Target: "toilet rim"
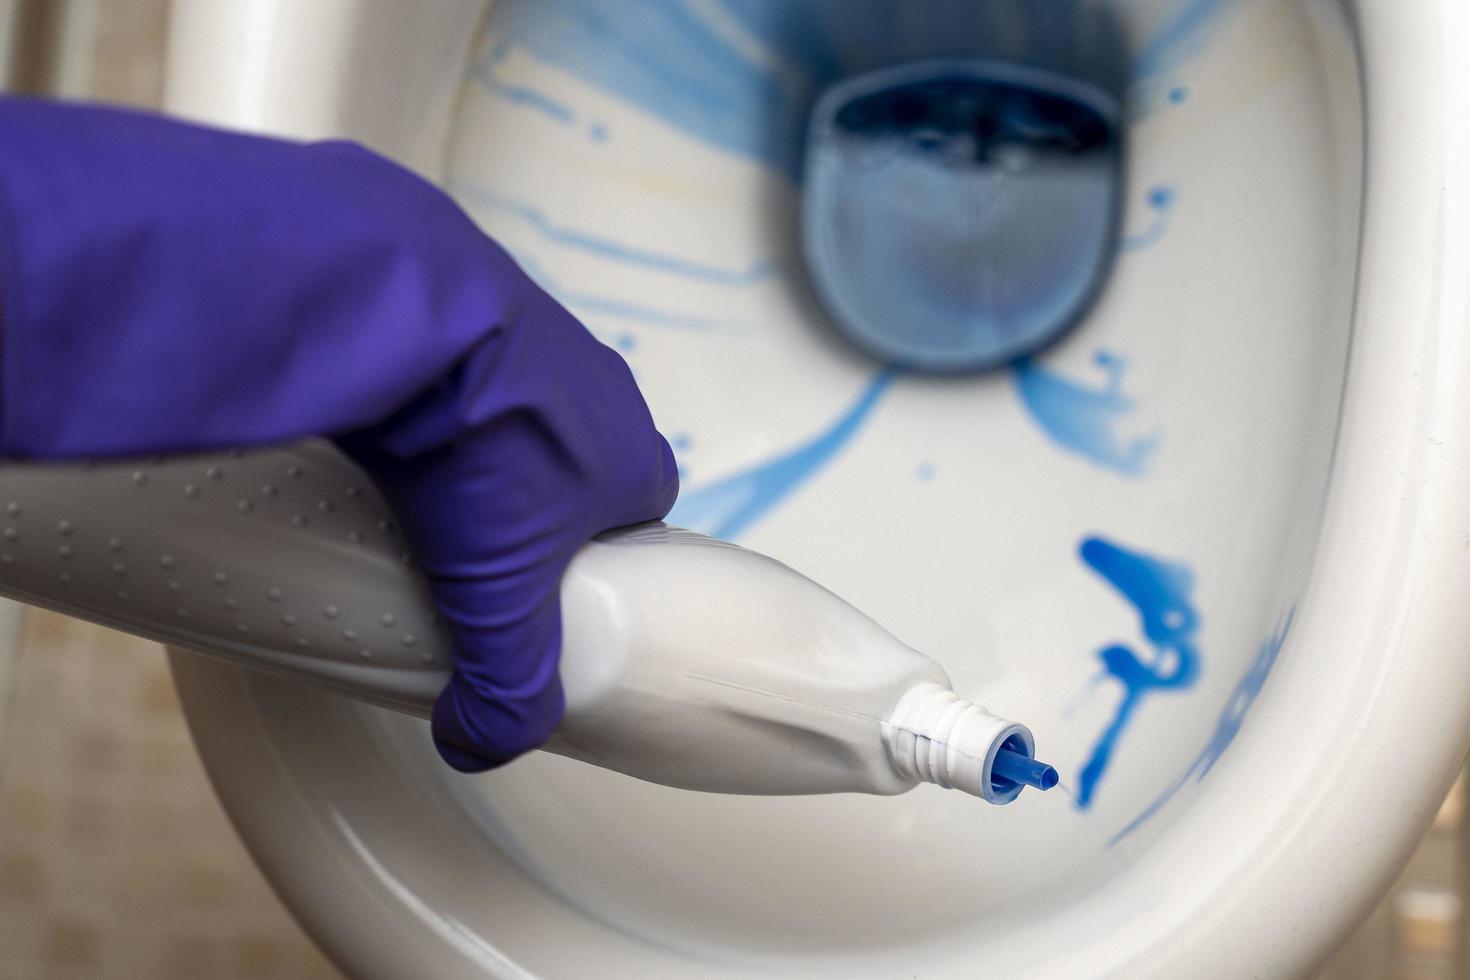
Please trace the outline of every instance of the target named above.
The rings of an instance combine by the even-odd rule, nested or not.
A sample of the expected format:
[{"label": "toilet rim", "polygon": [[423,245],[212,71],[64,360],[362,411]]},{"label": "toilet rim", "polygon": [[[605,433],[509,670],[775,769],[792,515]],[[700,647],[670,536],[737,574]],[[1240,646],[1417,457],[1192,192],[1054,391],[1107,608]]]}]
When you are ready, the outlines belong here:
[{"label": "toilet rim", "polygon": [[[1288,648],[1254,714],[1191,807],[1114,879],[1107,902],[1078,901],[985,955],[987,968],[1070,975],[1118,972],[1200,976],[1201,963],[1238,975],[1247,955],[1255,972],[1294,973],[1306,970],[1377,897],[1431,818],[1470,743],[1470,718],[1463,709],[1470,663],[1454,646],[1470,632],[1470,447],[1453,439],[1459,421],[1470,417],[1470,287],[1458,270],[1470,267],[1470,137],[1456,124],[1470,108],[1470,73],[1452,55],[1470,42],[1470,10],[1451,4],[1406,6],[1383,0],[1343,3],[1357,30],[1366,122],[1363,226],[1352,344],[1335,460],[1309,592],[1298,603]],[[687,976],[691,960],[593,920],[548,894],[471,829],[436,772],[410,788],[394,782],[362,714],[367,709],[192,656],[173,655],[174,670],[191,728],[216,788],[258,863],[310,932],[345,969],[362,976],[567,974],[590,969]],[[230,75],[203,45],[170,66],[170,90],[191,91],[191,72],[214,72],[209,91],[195,90],[189,110],[225,122],[275,126],[267,106],[226,90]],[[381,815],[370,832],[345,820],[336,802],[341,793],[373,795]],[[393,874],[399,856],[442,871],[442,891],[415,891]],[[936,971],[974,965],[975,952],[958,939],[928,964]],[[309,752],[329,753],[336,743],[345,762],[335,776],[311,768]],[[1394,782],[1406,745],[1420,752],[1413,778]],[[1282,757],[1274,736],[1290,724],[1297,734],[1297,753]],[[743,975],[749,966],[699,963],[702,975]],[[280,16],[286,3],[251,4],[251,17]],[[1312,882],[1312,916],[1299,916],[1302,882]],[[1360,867],[1344,876],[1343,853],[1353,853]],[[1381,812],[1407,814],[1385,827]],[[319,121],[292,122],[304,133]]]}]

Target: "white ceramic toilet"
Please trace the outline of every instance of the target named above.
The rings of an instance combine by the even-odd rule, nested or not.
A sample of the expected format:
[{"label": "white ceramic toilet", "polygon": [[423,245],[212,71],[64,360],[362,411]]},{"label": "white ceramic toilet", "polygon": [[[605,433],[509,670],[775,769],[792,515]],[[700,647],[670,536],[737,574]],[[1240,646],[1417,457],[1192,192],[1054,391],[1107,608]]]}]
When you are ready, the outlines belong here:
[{"label": "white ceramic toilet", "polygon": [[[265,873],[310,932],[351,975],[369,978],[511,976],[1290,976],[1309,971],[1369,908],[1424,829],[1470,744],[1470,446],[1470,128],[1470,7],[1450,0],[1098,0],[1121,25],[1132,61],[1119,250],[1101,294],[1075,329],[1043,353],[996,372],[942,376],[889,371],[833,328],[811,287],[798,241],[801,112],[852,50],[917,44],[903,5],[786,0],[463,0],[421,4],[336,0],[177,0],[167,100],[182,115],[297,137],[355,137],[435,177],[634,370],[685,471],[677,522],[768,551],[831,588],[949,669],[958,690],[1030,725],[1063,787],[998,809],[927,786],[901,797],[730,798],[672,790],[542,754],[474,779],[441,766],[420,722],[191,656],[173,656],[188,718],[220,795]],[[1024,64],[1036,35],[1020,0],[948,3],[990,18],[1009,58]]]}]

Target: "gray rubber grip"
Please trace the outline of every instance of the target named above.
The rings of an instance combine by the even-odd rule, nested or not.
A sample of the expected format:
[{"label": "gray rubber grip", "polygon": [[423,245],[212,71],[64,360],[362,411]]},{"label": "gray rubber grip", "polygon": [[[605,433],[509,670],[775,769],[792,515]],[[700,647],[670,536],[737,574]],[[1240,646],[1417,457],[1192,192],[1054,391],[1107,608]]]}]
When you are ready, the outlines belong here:
[{"label": "gray rubber grip", "polygon": [[0,594],[250,667],[303,676],[362,699],[425,716],[448,677],[453,647],[385,504],[365,474],[330,444],[315,440],[280,449],[122,462],[6,465],[0,468]]}]

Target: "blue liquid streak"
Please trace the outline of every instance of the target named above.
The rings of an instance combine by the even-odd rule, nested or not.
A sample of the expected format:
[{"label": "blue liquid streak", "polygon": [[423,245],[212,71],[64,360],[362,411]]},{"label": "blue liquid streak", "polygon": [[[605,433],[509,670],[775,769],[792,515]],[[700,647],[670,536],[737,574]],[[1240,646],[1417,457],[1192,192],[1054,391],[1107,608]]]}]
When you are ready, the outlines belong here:
[{"label": "blue liquid streak", "polygon": [[1117,423],[1134,411],[1135,403],[1121,391],[1126,362],[1107,351],[1097,351],[1093,360],[1105,372],[1106,384],[1102,389],[1089,389],[1042,367],[1029,357],[1019,358],[1013,366],[1015,380],[1024,406],[1049,436],[1065,449],[1085,457],[1098,465],[1132,477],[1144,475],[1160,438],[1156,433],[1126,441],[1115,431]]},{"label": "blue liquid streak", "polygon": [[1134,58],[1132,91],[1128,99],[1128,114],[1130,122],[1137,124],[1170,105],[1180,105],[1188,99],[1188,87],[1171,84],[1169,75],[1185,61],[1202,49],[1223,12],[1234,4],[1236,0],[1178,0],[1174,14]]},{"label": "blue liquid streak", "polygon": [[[579,316],[590,314],[633,320],[642,325],[701,330],[730,326],[727,322],[675,312],[591,293],[584,293],[567,290],[538,262],[526,255],[516,254],[515,259],[525,272],[543,289]],[[631,350],[636,342],[630,335],[625,335],[614,345],[625,352]]]},{"label": "blue liquid streak", "polygon": [[1124,694],[1113,720],[1105,729],[1080,772],[1076,806],[1083,810],[1089,806],[1120,739],[1145,696],[1151,692],[1183,689],[1195,684],[1199,669],[1199,653],[1195,643],[1200,617],[1190,601],[1194,579],[1188,567],[1130,551],[1095,536],[1081,542],[1080,557],[1138,610],[1142,631],[1156,654],[1147,664],[1129,647],[1119,644],[1110,645],[1098,653],[1106,673],[1122,685]]},{"label": "blue liquid streak", "polygon": [[529,225],[548,241],[613,260],[691,279],[728,286],[749,286],[771,277],[776,269],[771,260],[761,260],[744,269],[728,269],[695,262],[676,256],[644,249],[587,232],[557,225],[539,207],[494,193],[464,182],[450,182],[448,186],[451,192],[470,208],[496,211],[513,216]]},{"label": "blue liquid streak", "polygon": [[794,449],[728,477],[681,495],[668,518],[668,522],[720,538],[733,540],[787,499],[832,460],[857,433],[900,372],[886,367],[877,373],[850,406],[821,434]]},{"label": "blue liquid streak", "polygon": [[1206,745],[1172,784],[1109,841],[1111,847],[1135,831],[1158,812],[1190,781],[1201,782],[1232,743],[1244,722],[1246,716],[1264,687],[1289,632],[1294,614],[1294,608],[1287,611],[1277,627],[1259,646],[1256,656],[1237,683],[1218,718],[1216,728]]},{"label": "blue liquid streak", "polygon": [[600,315],[633,320],[646,325],[697,330],[716,329],[726,324],[721,321],[661,310],[656,308],[588,293],[556,292],[555,296],[568,307],[584,315]]},{"label": "blue liquid streak", "polygon": [[[874,2],[854,3],[850,0],[716,0],[714,16],[673,0],[609,3],[604,0],[496,0],[488,29],[498,42],[518,48],[661,119],[667,125],[713,147],[761,162],[796,182],[799,177],[806,112],[815,93],[834,80],[889,64],[924,58],[978,56],[1025,62],[1031,44],[1043,50],[1069,43],[1057,24],[1019,19],[1008,5],[976,2],[965,4]],[[1142,79],[1177,63],[1199,46],[1203,30],[1226,0],[1188,0],[1142,49],[1133,72]],[[963,10],[965,31],[955,31],[958,10]],[[767,57],[779,63],[775,71],[763,63]],[[766,57],[752,57],[749,46]]]},{"label": "blue liquid streak", "polygon": [[508,49],[503,45],[497,45],[471,68],[470,76],[488,91],[516,104],[525,106],[538,111],[558,122],[570,125],[576,122],[576,115],[568,106],[538,90],[529,87],[506,82],[499,78],[495,69],[508,53]]},{"label": "blue liquid streak", "polygon": [[1235,0],[1178,0],[1173,17],[1135,55],[1133,73],[1135,80],[1145,79],[1171,69],[1198,52],[1207,40],[1209,32],[1223,12],[1234,4]]},{"label": "blue liquid streak", "polygon": [[1161,185],[1151,189],[1147,198],[1148,206],[1153,215],[1150,225],[1142,231],[1124,236],[1119,243],[1119,250],[1124,253],[1137,252],[1156,244],[1166,232],[1176,195],[1172,187]]},{"label": "blue liquid streak", "polygon": [[804,106],[810,92],[791,92],[775,74],[752,62],[728,37],[681,2],[607,4],[606,0],[496,0],[489,29],[497,38],[647,111],[694,138],[737,155],[752,157],[794,177],[798,169]]}]

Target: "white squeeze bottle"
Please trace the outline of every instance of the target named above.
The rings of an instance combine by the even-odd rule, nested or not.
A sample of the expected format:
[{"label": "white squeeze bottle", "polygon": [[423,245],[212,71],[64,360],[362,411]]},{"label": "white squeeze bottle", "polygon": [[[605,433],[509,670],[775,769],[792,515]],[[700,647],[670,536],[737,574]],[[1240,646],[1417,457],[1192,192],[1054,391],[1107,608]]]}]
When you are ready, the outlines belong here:
[{"label": "white squeeze bottle", "polygon": [[[564,579],[562,676],[567,713],[544,749],[671,787],[746,794],[900,793],[925,780],[1006,804],[1027,785],[1050,789],[1057,773],[1035,760],[1032,733],[955,695],[941,666],[904,645],[844,601],[779,562],[737,546],[657,523],[606,533],[579,551]],[[274,450],[99,464],[29,464],[0,466],[0,593],[238,664],[293,676],[426,718],[452,664],[452,644],[384,504],[365,475],[328,443],[311,442]]]}]

